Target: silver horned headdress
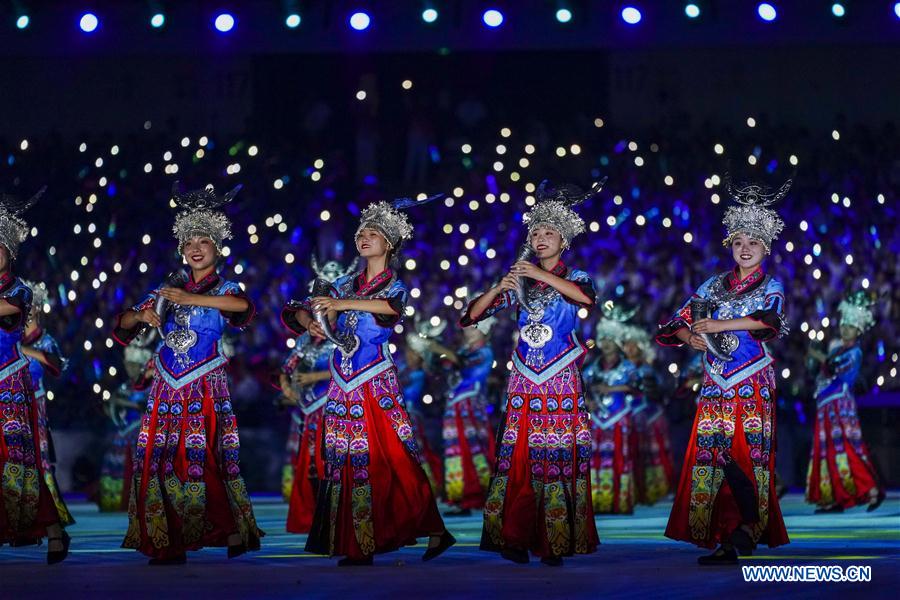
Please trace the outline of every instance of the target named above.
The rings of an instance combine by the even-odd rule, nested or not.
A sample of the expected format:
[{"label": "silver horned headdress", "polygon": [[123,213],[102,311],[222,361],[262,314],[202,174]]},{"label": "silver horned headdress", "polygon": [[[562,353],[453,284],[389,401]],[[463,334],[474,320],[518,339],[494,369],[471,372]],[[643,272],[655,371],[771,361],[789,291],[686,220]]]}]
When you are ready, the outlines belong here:
[{"label": "silver horned headdress", "polygon": [[438,317],[433,317],[428,321],[416,318],[414,327],[415,331],[407,334],[406,339],[408,346],[417,354],[428,361],[432,355],[431,346],[431,340],[437,339],[445,330],[447,326],[447,321]]},{"label": "silver horned headdress", "polygon": [[873,311],[874,301],[870,295],[863,291],[859,290],[850,294],[839,303],[838,310],[840,317],[840,325],[854,327],[863,333],[873,326],[875,322]]},{"label": "silver horned headdress", "polygon": [[410,198],[399,198],[392,201],[381,201],[371,204],[362,211],[359,226],[356,232],[356,237],[363,229],[374,229],[383,235],[392,249],[398,248],[403,242],[412,238],[413,227],[405,213],[401,212],[413,206],[424,204],[443,197],[445,194],[437,194],[420,201]]},{"label": "silver horned headdress", "polygon": [[46,190],[45,185],[26,201],[22,201],[16,197],[6,194],[0,194],[0,245],[6,247],[11,260],[15,259],[19,249],[19,245],[27,239],[29,232],[29,227],[21,215],[36,203]]},{"label": "silver horned headdress", "polygon": [[725,174],[726,190],[737,205],[727,208],[723,221],[727,231],[727,236],[723,241],[723,245],[728,246],[740,232],[764,243],[767,253],[771,253],[771,244],[784,229],[784,222],[774,210],[765,208],[785,198],[793,182],[790,178],[781,187],[774,191],[767,187],[756,184],[742,184],[735,186],[732,182],[730,176]]},{"label": "silver horned headdress", "polygon": [[203,189],[184,192],[180,192],[178,181],[173,184],[171,201],[175,207],[182,210],[177,214],[173,228],[173,232],[181,250],[188,241],[196,237],[207,237],[213,241],[217,249],[221,250],[222,242],[232,238],[231,222],[223,212],[217,209],[231,201],[243,186],[239,185],[223,195],[217,195],[213,186],[209,185]]},{"label": "silver horned headdress", "polygon": [[35,282],[27,280],[23,280],[22,283],[32,290],[32,308],[42,312],[44,304],[46,304],[49,298],[49,291],[45,283],[41,282]]},{"label": "silver horned headdress", "polygon": [[572,208],[599,193],[606,182],[605,178],[593,184],[591,188],[586,192],[574,184],[564,184],[558,187],[551,187],[548,181],[544,180],[539,186],[536,193],[537,201],[534,207],[523,215],[523,221],[528,229],[529,233],[540,227],[546,227],[558,231],[563,239],[563,246],[567,248],[573,238],[585,231],[585,222]]},{"label": "silver horned headdress", "polygon": [[[316,279],[321,279],[329,283],[333,283],[338,279],[355,271],[359,262],[359,258],[355,257],[353,261],[345,268],[340,262],[333,260],[328,261],[320,265],[317,257],[314,254],[311,258],[311,266]],[[314,286],[315,281],[311,281],[309,286],[311,291]]]},{"label": "silver horned headdress", "polygon": [[628,310],[623,306],[611,300],[607,300],[601,307],[602,313],[602,317],[596,326],[596,340],[609,339],[621,347],[628,332],[628,327],[625,323],[637,313],[637,307]]}]

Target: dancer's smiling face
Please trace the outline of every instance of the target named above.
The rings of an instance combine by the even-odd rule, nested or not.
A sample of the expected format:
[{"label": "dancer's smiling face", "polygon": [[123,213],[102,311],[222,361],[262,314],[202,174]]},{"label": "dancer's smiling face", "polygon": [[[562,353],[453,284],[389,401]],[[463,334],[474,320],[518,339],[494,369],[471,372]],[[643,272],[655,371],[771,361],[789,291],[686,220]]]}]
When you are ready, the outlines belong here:
[{"label": "dancer's smiling face", "polygon": [[214,265],[218,254],[215,244],[210,238],[199,236],[190,239],[184,245],[182,249],[182,254],[189,267],[193,270],[200,271],[210,267]]},{"label": "dancer's smiling face", "polygon": [[361,257],[366,258],[381,256],[386,255],[389,249],[389,244],[383,235],[375,229],[369,228],[364,228],[357,234],[355,242],[358,253]]},{"label": "dancer's smiling face", "polygon": [[563,246],[563,240],[561,234],[557,230],[545,227],[537,227],[530,233],[530,241],[532,249],[538,259],[542,259],[552,257],[561,253]]},{"label": "dancer's smiling face", "polygon": [[859,329],[853,326],[847,325],[840,325],[840,334],[841,340],[847,343],[851,343],[855,342],[859,335]]},{"label": "dancer's smiling face", "polygon": [[734,238],[731,245],[733,257],[738,266],[747,271],[751,271],[760,265],[766,254],[766,245],[761,241],[751,237],[744,233],[739,233]]}]

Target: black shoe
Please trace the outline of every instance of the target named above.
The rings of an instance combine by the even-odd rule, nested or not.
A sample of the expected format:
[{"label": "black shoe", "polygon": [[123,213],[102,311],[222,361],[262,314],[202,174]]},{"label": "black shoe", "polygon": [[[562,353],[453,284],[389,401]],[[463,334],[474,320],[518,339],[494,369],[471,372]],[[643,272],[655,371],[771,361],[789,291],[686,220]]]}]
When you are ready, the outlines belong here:
[{"label": "black shoe", "polygon": [[872,512],[880,507],[886,498],[886,493],[882,488],[878,494],[876,498],[871,501],[870,502],[867,507],[866,512]]},{"label": "black shoe", "polygon": [[186,564],[186,554],[183,554],[165,558],[153,558],[149,560],[148,564],[152,566],[158,566],[181,565]]},{"label": "black shoe", "polygon": [[721,546],[711,554],[699,557],[698,560],[698,564],[702,566],[736,565],[738,562],[737,552],[733,548],[727,550]]},{"label": "black shoe", "polygon": [[422,557],[422,561],[429,561],[439,556],[456,543],[456,540],[449,531],[445,530],[441,535],[440,541],[437,546],[427,548]]},{"label": "black shoe", "polygon": [[49,542],[56,541],[61,541],[64,549],[57,551],[51,551],[48,549],[47,556],[47,564],[50,565],[57,564],[65,560],[68,557],[71,538],[66,531],[62,531],[61,536],[48,538],[48,548],[49,548]]},{"label": "black shoe", "polygon": [[505,548],[501,550],[501,557],[512,562],[519,564],[529,564],[529,556],[527,551],[509,548]]},{"label": "black shoe", "polygon": [[845,512],[843,506],[835,504],[831,506],[817,508],[814,512],[814,514],[841,513]]},{"label": "black shoe", "polygon": [[541,563],[548,566],[555,567],[559,567],[563,566],[563,558],[560,556],[550,556],[541,558]]},{"label": "black shoe", "polygon": [[247,552],[247,546],[243,543],[235,545],[229,545],[227,551],[227,558],[232,559],[241,556]]},{"label": "black shoe", "polygon": [[362,559],[355,559],[347,557],[343,558],[338,561],[337,566],[341,567],[350,566],[373,566],[373,557],[374,556],[370,555]]},{"label": "black shoe", "polygon": [[752,555],[752,553],[755,548],[755,544],[750,534],[740,526],[731,533],[730,542],[740,555],[747,556]]},{"label": "black shoe", "polygon": [[456,508],[444,512],[442,516],[449,517],[468,517],[472,515],[471,509],[462,509]]}]

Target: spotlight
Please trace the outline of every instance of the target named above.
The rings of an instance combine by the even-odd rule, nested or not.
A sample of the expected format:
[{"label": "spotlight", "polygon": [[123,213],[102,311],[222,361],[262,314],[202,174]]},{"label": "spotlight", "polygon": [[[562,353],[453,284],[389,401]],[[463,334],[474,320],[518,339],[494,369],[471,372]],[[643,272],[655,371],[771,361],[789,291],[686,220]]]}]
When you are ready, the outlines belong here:
[{"label": "spotlight", "polygon": [[622,9],[621,13],[621,17],[623,21],[630,25],[634,25],[640,22],[642,18],[641,11],[637,8],[633,6],[627,6]]},{"label": "spotlight", "polygon": [[770,22],[774,21],[777,17],[777,10],[773,4],[763,2],[758,5],[757,10],[759,17],[765,21]]},{"label": "spotlight", "polygon": [[832,3],[831,10],[834,17],[840,18],[844,17],[846,13],[846,10],[843,4],[839,2]]},{"label": "spotlight", "polygon": [[165,23],[165,15],[162,13],[156,13],[150,18],[150,23],[152,27],[157,29],[163,27]]},{"label": "spotlight", "polygon": [[16,27],[21,30],[26,29],[30,24],[30,17],[27,15],[19,15],[16,20]]},{"label": "spotlight", "polygon": [[285,24],[288,28],[293,29],[297,28],[301,24],[302,20],[301,16],[296,13],[292,13],[287,16],[285,20]]},{"label": "spotlight", "polygon": [[437,10],[432,7],[428,7],[423,10],[421,16],[422,20],[426,23],[430,24],[435,22],[438,18],[439,14]]},{"label": "spotlight", "polygon": [[900,2],[898,2],[894,4],[894,11],[897,18],[900,19]]},{"label": "spotlight", "polygon": [[485,25],[491,28],[498,28],[504,21],[504,17],[503,13],[496,9],[489,9],[484,11],[482,18]]},{"label": "spotlight", "polygon": [[222,13],[217,15],[214,21],[214,25],[217,30],[223,33],[230,32],[235,27],[236,21],[233,15],[226,13]]},{"label": "spotlight", "polygon": [[687,17],[691,19],[695,19],[699,17],[701,13],[701,9],[697,4],[693,3],[688,3],[685,7],[684,11]]},{"label": "spotlight", "polygon": [[570,9],[566,8],[561,8],[556,11],[556,18],[559,23],[569,23],[572,19],[572,13]]},{"label": "spotlight", "polygon": [[86,33],[92,33],[98,28],[99,24],[99,20],[97,16],[92,13],[86,13],[81,16],[79,21],[79,25],[82,31]]},{"label": "spotlight", "polygon": [[361,31],[365,30],[371,25],[371,17],[365,12],[360,11],[352,13],[349,20],[350,25],[354,30]]}]

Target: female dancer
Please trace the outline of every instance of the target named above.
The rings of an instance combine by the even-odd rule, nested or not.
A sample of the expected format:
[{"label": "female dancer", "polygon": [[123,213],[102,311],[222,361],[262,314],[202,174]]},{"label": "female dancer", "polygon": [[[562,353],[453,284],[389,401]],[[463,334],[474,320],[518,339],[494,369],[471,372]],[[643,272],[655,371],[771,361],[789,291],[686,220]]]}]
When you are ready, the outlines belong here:
[{"label": "female dancer", "polygon": [[[258,548],[261,536],[239,467],[239,438],[236,420],[231,408],[221,339],[226,322],[235,327],[245,327],[254,316],[254,307],[237,283],[221,279],[215,268],[224,240],[231,238],[230,223],[224,213],[215,209],[230,201],[241,187],[219,197],[212,188],[180,194],[175,184],[172,201],[183,211],[177,215],[173,231],[190,273],[182,288],[166,284],[151,292],[143,301],[118,316],[113,335],[124,346],[147,325],[162,329],[164,343],[155,357],[156,370],[138,440],[129,510],[129,527],[122,547],[136,549],[148,556],[152,565],[181,564],[186,561],[186,551],[209,546],[227,546],[229,559]],[[161,317],[157,311],[163,298],[168,304]]]},{"label": "female dancer", "polygon": [[[528,228],[529,244],[540,264],[518,261],[500,283],[469,304],[461,323],[465,328],[506,308],[517,307],[520,338],[512,357],[506,419],[485,507],[481,549],[500,552],[503,557],[517,563],[529,562],[529,550],[550,566],[562,565],[562,557],[593,552],[599,543],[591,505],[589,465],[591,453],[590,419],[582,389],[580,366],[587,350],[577,336],[579,310],[592,308],[595,298],[592,280],[585,272],[567,267],[560,258],[575,236],[584,231],[584,222],[570,207],[599,192],[599,183],[586,194],[573,185],[550,190],[545,182],[540,185],[537,205],[522,218]],[[518,278],[528,278],[528,285],[523,289]]]},{"label": "female dancer", "polygon": [[33,205],[43,193],[43,188],[25,203],[7,195],[0,195],[0,364],[4,365],[0,372],[0,471],[0,545],[7,543],[13,546],[38,544],[41,538],[48,537],[47,563],[54,564],[63,561],[68,555],[70,538],[63,528],[72,522],[59,493],[46,453],[41,445],[40,411],[34,395],[28,359],[20,349],[20,343],[33,300],[32,290],[12,273],[12,265],[20,245],[28,237],[29,228],[20,215]]},{"label": "female dancer", "polygon": [[661,401],[661,380],[653,364],[655,353],[650,335],[642,327],[628,325],[623,340],[623,350],[627,359],[635,366],[635,379],[633,383],[635,399],[632,409],[633,422],[632,439],[632,454],[635,466],[636,502],[651,506],[670,493],[674,483],[674,467],[671,454],[668,422]]},{"label": "female dancer", "polygon": [[491,468],[494,458],[491,446],[493,439],[486,411],[487,380],[494,365],[494,354],[488,342],[490,330],[496,322],[496,318],[489,317],[463,329],[463,346],[455,352],[437,342],[432,342],[432,351],[441,356],[452,368],[446,406],[443,421],[445,494],[447,503],[455,508],[444,516],[469,516],[472,508],[479,509],[483,507],[491,476]]},{"label": "female dancer", "polygon": [[782,284],[762,271],[762,261],[785,224],[775,212],[765,207],[787,195],[791,181],[772,194],[760,186],[748,185],[735,189],[728,180],[727,189],[739,206],[728,207],[724,221],[728,233],[724,243],[730,249],[737,266],[731,271],[716,275],[705,281],[668,323],[662,324],[656,338],[659,344],[674,346],[687,345],[706,354],[704,364],[705,372],[693,428],[666,533],[668,537],[716,550],[698,560],[701,565],[737,564],[737,553],[750,554],[759,541],[771,547],[789,543],[775,490],[773,474],[775,461],[775,380],[772,355],[766,344],[787,332],[783,319],[784,295]]},{"label": "female dancer", "polygon": [[[292,533],[308,533],[315,509],[315,499],[318,482],[324,477],[324,458],[322,452],[321,422],[330,375],[328,364],[334,347],[331,342],[305,334],[297,337],[293,348],[282,365],[278,383],[283,397],[283,403],[292,407],[290,413],[291,420],[286,448],[286,458],[282,473],[282,492],[284,500],[289,503],[287,530]],[[355,263],[346,269],[336,261],[328,261],[321,268],[315,256],[311,262],[311,267],[316,277],[330,283],[353,270]]]},{"label": "female dancer", "polygon": [[44,384],[44,374],[58,378],[64,367],[65,360],[55,339],[41,327],[41,315],[49,296],[46,284],[27,281],[22,282],[32,290],[32,303],[21,344],[22,354],[28,357],[29,366],[36,403],[38,444],[45,482],[53,497],[61,522],[68,524],[74,523],[60,492],[55,477],[55,457],[49,427],[47,407],[47,394]]},{"label": "female dancer", "polygon": [[405,408],[407,409],[420,457],[420,463],[428,478],[433,491],[437,498],[441,493],[440,479],[442,471],[441,457],[433,450],[428,438],[423,411],[424,398],[428,377],[427,368],[431,366],[434,360],[429,335],[439,335],[443,330],[438,331],[429,327],[421,327],[417,322],[416,327],[418,333],[407,333],[403,358],[398,366],[398,374]]},{"label": "female dancer", "polygon": [[807,475],[806,501],[818,506],[817,512],[841,512],[847,508],[867,503],[869,511],[873,511],[883,502],[885,495],[861,432],[853,390],[862,364],[862,352],[858,341],[860,334],[866,332],[875,322],[871,307],[873,302],[864,292],[858,291],[842,301],[838,308],[840,315],[840,339],[833,342],[827,355],[812,350],[809,354],[821,364],[815,393],[817,408],[810,462]]},{"label": "female dancer", "polygon": [[456,542],[444,527],[427,476],[423,471],[407,413],[400,399],[398,376],[387,345],[395,325],[403,315],[408,291],[388,264],[404,240],[411,238],[413,228],[400,209],[417,203],[405,199],[393,203],[377,202],[363,211],[355,238],[357,251],[367,264],[364,271],[337,279],[327,296],[315,296],[302,303],[291,302],[282,312],[283,322],[298,335],[307,330],[315,337],[331,336],[339,341],[330,364],[332,377],[324,417],[326,479],[320,486],[313,523],[306,547],[309,552],[344,556],[339,566],[373,565],[373,554],[392,551],[427,535],[431,539],[422,560],[435,558]]},{"label": "female dancer", "polygon": [[593,508],[596,514],[633,514],[635,499],[634,462],[631,440],[633,424],[632,413],[636,390],[632,387],[636,378],[635,366],[623,356],[621,349],[627,326],[623,323],[633,315],[634,311],[623,312],[620,306],[608,301],[603,304],[603,317],[596,327],[597,344],[601,355],[585,369],[584,379],[589,391],[593,421],[592,486]]},{"label": "female dancer", "polygon": [[156,340],[156,330],[151,330],[146,334],[135,337],[124,350],[124,366],[128,378],[104,405],[104,411],[109,418],[114,428],[110,443],[102,459],[98,504],[100,512],[128,511],[131,483],[134,472],[134,459],[133,455],[141,425],[141,416],[146,408],[148,391],[153,380],[154,363],[153,358],[155,353],[153,345]]}]

